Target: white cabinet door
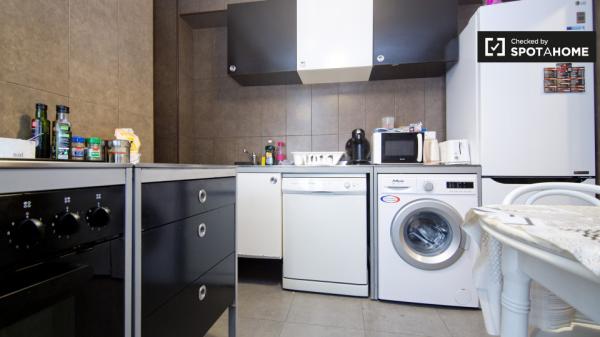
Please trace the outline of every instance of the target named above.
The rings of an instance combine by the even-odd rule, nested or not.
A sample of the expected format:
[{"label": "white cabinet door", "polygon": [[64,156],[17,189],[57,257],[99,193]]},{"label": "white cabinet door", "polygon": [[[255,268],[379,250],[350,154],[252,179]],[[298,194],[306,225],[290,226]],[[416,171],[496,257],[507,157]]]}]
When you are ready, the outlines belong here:
[{"label": "white cabinet door", "polygon": [[265,258],[282,258],[282,208],[281,173],[238,173],[237,178],[237,212],[236,216],[237,226],[238,255],[243,256]]},{"label": "white cabinet door", "polygon": [[311,83],[362,81],[368,80],[371,72],[373,61],[373,0],[297,0],[297,53],[298,61],[297,66],[298,72],[304,84]]}]

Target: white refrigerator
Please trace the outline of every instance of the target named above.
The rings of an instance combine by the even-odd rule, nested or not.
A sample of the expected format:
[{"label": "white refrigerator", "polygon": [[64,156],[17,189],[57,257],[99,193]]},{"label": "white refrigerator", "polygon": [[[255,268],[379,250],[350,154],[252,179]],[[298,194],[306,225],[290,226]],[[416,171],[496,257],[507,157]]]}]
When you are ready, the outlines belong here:
[{"label": "white refrigerator", "polygon": [[[524,184],[549,181],[595,183],[594,63],[573,63],[573,67],[585,67],[586,91],[581,93],[544,93],[544,67],[556,67],[557,63],[477,63],[477,31],[566,31],[567,27],[578,26],[589,31],[593,30],[593,1],[543,0],[523,0],[479,8],[460,35],[460,61],[448,71],[446,79],[447,99],[447,139],[466,139],[470,140],[472,163],[482,165],[482,193],[484,205],[501,203],[503,197],[515,188]],[[586,23],[577,23],[577,16],[585,11]],[[563,199],[548,201],[565,203]]]}]

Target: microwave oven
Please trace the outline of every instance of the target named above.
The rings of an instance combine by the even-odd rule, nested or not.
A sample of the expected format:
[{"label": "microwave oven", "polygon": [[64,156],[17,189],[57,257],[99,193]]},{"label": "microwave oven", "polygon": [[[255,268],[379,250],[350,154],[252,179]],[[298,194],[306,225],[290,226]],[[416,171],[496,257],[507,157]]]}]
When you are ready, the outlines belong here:
[{"label": "microwave oven", "polygon": [[423,133],[417,132],[412,133],[394,132],[377,132],[373,134],[373,143],[372,160],[373,164],[402,163],[423,163]]}]

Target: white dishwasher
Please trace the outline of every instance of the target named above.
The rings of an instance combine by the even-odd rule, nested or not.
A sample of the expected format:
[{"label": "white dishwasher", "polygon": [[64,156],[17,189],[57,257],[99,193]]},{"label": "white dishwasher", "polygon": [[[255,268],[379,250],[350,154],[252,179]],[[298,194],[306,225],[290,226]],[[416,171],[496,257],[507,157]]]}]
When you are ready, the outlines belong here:
[{"label": "white dishwasher", "polygon": [[284,175],[282,181],[283,204],[283,289],[368,297],[367,236],[368,223],[367,206],[367,175],[322,175],[306,174],[304,175]]}]

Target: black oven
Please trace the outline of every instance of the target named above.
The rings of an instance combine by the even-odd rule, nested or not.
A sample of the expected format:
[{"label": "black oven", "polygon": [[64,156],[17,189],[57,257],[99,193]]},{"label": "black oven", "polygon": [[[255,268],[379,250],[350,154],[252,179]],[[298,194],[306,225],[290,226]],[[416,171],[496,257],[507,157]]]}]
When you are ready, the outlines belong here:
[{"label": "black oven", "polygon": [[413,133],[391,132],[378,132],[373,134],[373,148],[372,161],[374,164],[397,163],[423,163],[423,133],[417,132]]},{"label": "black oven", "polygon": [[101,187],[0,195],[0,337],[125,337],[125,298],[125,247],[123,235],[125,226],[125,186]]}]

